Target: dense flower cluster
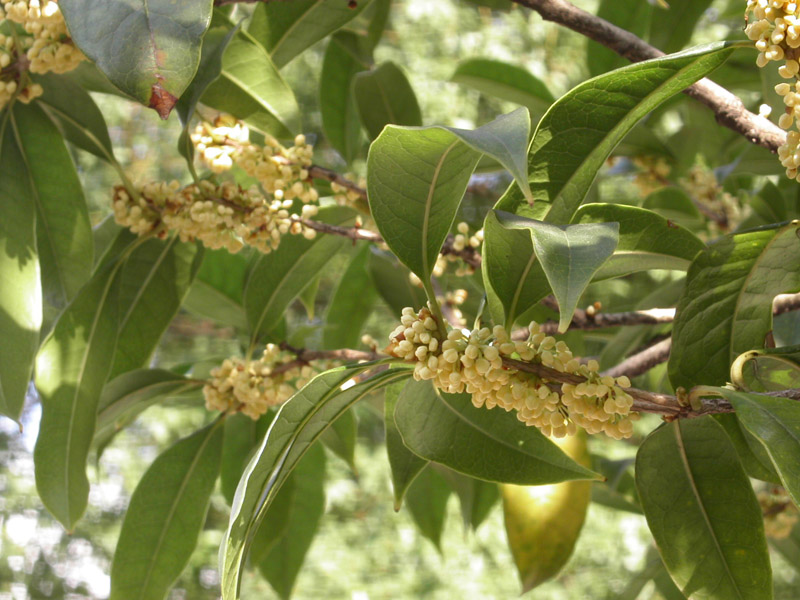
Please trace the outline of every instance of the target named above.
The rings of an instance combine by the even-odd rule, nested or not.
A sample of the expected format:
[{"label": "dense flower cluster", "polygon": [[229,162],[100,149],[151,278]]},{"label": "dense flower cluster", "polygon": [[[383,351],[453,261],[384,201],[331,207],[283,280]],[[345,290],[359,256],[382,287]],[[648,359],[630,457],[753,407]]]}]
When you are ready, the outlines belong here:
[{"label": "dense flower cluster", "polygon": [[[18,99],[26,103],[43,93],[41,86],[31,82],[25,71],[42,74],[50,72],[63,73],[74,70],[85,57],[81,51],[73,44],[56,0],[11,0],[3,3],[0,9],[0,23],[5,20],[21,25],[27,35],[18,35],[16,42],[13,35],[4,36],[0,34],[0,66],[4,71],[0,79],[0,108],[6,103],[19,88]],[[9,68],[15,62],[17,68]]]},{"label": "dense flower cluster", "polygon": [[[146,184],[139,189],[137,197],[132,197],[124,187],[118,186],[114,189],[113,208],[116,222],[139,235],[149,234],[165,236],[168,230],[176,231],[183,241],[199,240],[208,248],[225,248],[231,252],[238,252],[245,244],[267,254],[277,248],[284,233],[301,234],[310,240],[315,237],[316,231],[304,226],[290,214],[291,200],[275,200],[268,202],[254,187],[246,191],[233,182],[214,183],[205,180],[182,188],[176,180],[170,183],[157,182]],[[308,218],[314,216],[319,208],[315,205],[305,205],[301,216]]]},{"label": "dense flower cluster", "polygon": [[315,372],[313,368],[296,362],[292,354],[284,351],[274,344],[268,344],[260,359],[248,361],[237,357],[227,359],[218,367],[210,371],[211,378],[203,389],[207,409],[225,412],[239,411],[255,420],[265,413],[271,407],[279,405],[285,402],[312,377]]},{"label": "dense flower cluster", "polygon": [[766,535],[775,539],[783,539],[787,538],[798,521],[800,514],[797,508],[792,502],[785,489],[778,487],[774,487],[768,490],[762,490],[758,492],[757,497],[762,510]]},{"label": "dense flower cluster", "polygon": [[[764,67],[771,61],[784,61],[778,70],[783,78],[796,80],[800,69],[800,3],[794,0],[747,0],[747,14],[753,13],[754,20],[745,27],[745,34],[754,42],[758,52],[757,63],[759,67]],[[787,110],[779,119],[779,127],[790,130],[800,116],[800,91],[795,80],[794,84],[783,83],[776,86],[776,92],[782,96]],[[796,130],[788,131],[786,143],[778,149],[779,157],[788,177],[800,180],[798,173],[800,166],[800,133]]]},{"label": "dense flower cluster", "polygon": [[[391,355],[414,363],[414,377],[418,380],[431,380],[436,387],[447,393],[471,393],[473,406],[490,408],[498,406],[508,411],[515,410],[518,419],[527,425],[538,427],[543,433],[557,437],[576,434],[579,426],[590,433],[602,432],[617,439],[630,436],[638,414],[630,412],[634,399],[623,390],[631,385],[626,377],[615,378],[599,375],[596,360],[584,365],[573,356],[566,344],[540,332],[538,324],[531,323],[527,341],[514,342],[502,326],[469,331],[452,329],[442,338],[436,319],[427,307],[417,312],[407,307],[402,313],[401,324],[392,332],[387,352]],[[505,366],[503,358],[511,358],[545,366],[561,373],[579,376],[584,381],[574,384],[562,383]]]},{"label": "dense flower cluster", "polygon": [[704,212],[715,214],[726,223],[728,229],[734,229],[742,220],[744,215],[740,203],[736,197],[722,189],[713,171],[700,165],[695,165],[690,169],[686,178],[680,180],[681,185]]},{"label": "dense flower cluster", "polygon": [[632,162],[637,169],[637,171],[633,179],[633,183],[639,190],[643,197],[647,196],[653,192],[665,186],[668,177],[671,171],[671,166],[665,158],[656,156],[645,155],[632,158]]}]

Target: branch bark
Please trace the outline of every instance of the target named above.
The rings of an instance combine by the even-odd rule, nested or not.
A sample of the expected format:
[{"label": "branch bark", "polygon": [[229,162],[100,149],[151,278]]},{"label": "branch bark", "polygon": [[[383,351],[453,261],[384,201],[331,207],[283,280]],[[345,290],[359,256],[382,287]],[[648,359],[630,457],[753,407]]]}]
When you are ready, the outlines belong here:
[{"label": "branch bark", "polygon": [[[634,63],[663,56],[663,52],[645,42],[633,34],[579,8],[564,0],[514,0],[514,2],[531,9],[541,15],[543,19],[562,25],[605,46]],[[742,135],[751,142],[774,152],[786,141],[786,133],[767,119],[748,111],[740,99],[724,88],[707,79],[702,80],[683,91],[714,111],[718,123]]]}]

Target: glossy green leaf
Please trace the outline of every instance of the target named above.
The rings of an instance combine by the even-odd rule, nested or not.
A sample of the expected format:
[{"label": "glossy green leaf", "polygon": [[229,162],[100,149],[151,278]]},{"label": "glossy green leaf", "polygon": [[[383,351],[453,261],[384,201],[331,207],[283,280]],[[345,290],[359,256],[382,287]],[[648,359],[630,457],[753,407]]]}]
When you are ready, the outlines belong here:
[{"label": "glossy green leaf", "polygon": [[424,306],[426,301],[425,294],[423,289],[411,283],[409,276],[410,271],[392,255],[377,249],[371,248],[369,267],[371,277],[380,297],[384,300],[394,314],[399,316],[404,307],[409,306],[418,309]]},{"label": "glossy green leaf", "polygon": [[105,119],[92,98],[82,87],[67,78],[49,73],[37,77],[37,81],[43,86],[44,94],[37,99],[37,103],[51,117],[68,141],[80,148],[112,164],[116,163]]},{"label": "glossy green leaf", "polygon": [[[597,16],[641,38],[645,37],[648,31],[653,13],[652,3],[642,0],[601,0],[597,12]],[[589,71],[593,77],[627,65],[629,61],[615,52],[593,40],[588,40],[586,54]]]},{"label": "glossy green leaf", "polygon": [[405,495],[405,502],[417,527],[422,535],[428,539],[441,551],[441,537],[446,520],[447,512],[447,503],[452,491],[446,480],[428,464],[413,480]]},{"label": "glossy green leaf", "polygon": [[782,483],[796,504],[800,503],[800,403],[792,399],[772,397],[741,392],[720,388],[720,393],[734,406],[739,423],[762,444],[780,478]]},{"label": "glossy green leaf", "polygon": [[[260,571],[282,599],[287,600],[290,596],[308,550],[316,533],[325,508],[325,454],[318,445],[313,445],[298,464],[291,477],[290,497],[285,502],[290,506],[284,522],[277,522],[278,529],[283,529],[283,534],[257,563]],[[262,523],[259,532],[269,523],[269,513]],[[276,503],[284,491],[282,487],[276,498]]]},{"label": "glossy green leaf", "polygon": [[359,365],[355,367],[334,369],[318,375],[282,406],[260,447],[246,468],[236,492],[229,525],[221,546],[220,567],[222,593],[225,600],[238,599],[243,566],[251,540],[263,516],[286,478],[309,447],[331,424],[337,417],[366,395],[394,381],[410,376],[407,369],[390,369],[377,374],[363,382],[341,391],[343,384],[370,366]]},{"label": "glossy green leaf", "polygon": [[111,600],[160,600],[165,598],[175,581],[188,563],[204,525],[211,497],[219,473],[223,434],[222,420],[218,421],[181,440],[159,456],[144,474],[132,496],[122,527],[111,567]]},{"label": "glossy green leaf", "polygon": [[141,369],[125,373],[107,383],[103,388],[97,407],[97,418],[93,444],[98,447],[98,455],[108,445],[118,432],[135,420],[144,410],[156,403],[176,399],[202,399],[201,392],[204,381],[188,379],[173,372],[159,369]]},{"label": "glossy green leaf", "polygon": [[95,430],[98,401],[105,382],[112,366],[118,331],[118,308],[116,280],[119,262],[111,262],[96,273],[61,314],[51,334],[44,342],[37,355],[35,384],[41,398],[42,414],[38,437],[34,451],[34,462],[37,489],[44,505],[69,531],[86,510],[90,485],[86,473],[86,462]]},{"label": "glossy green leaf", "polygon": [[300,117],[297,102],[292,91],[283,79],[264,48],[245,32],[239,31],[228,44],[223,55],[221,76],[210,84],[201,98],[202,103],[223,112],[230,113],[245,122],[251,129],[280,137],[291,137],[299,131]]},{"label": "glossy green leaf", "polygon": [[749,351],[740,355],[732,364],[730,381],[738,388],[746,391],[761,392],[777,391],[800,387],[800,346],[790,346],[786,347],[770,348]]},{"label": "glossy green leaf", "polygon": [[109,377],[113,378],[121,373],[146,366],[167,327],[177,313],[202,261],[202,252],[197,244],[181,242],[176,236],[165,240],[148,240],[135,249],[127,259],[119,277],[119,303],[120,307],[118,344],[113,368]]},{"label": "glossy green leaf", "polygon": [[0,288],[7,291],[0,296],[0,354],[0,414],[18,420],[21,414],[39,343],[40,328],[42,324],[42,292],[39,263],[36,245],[36,214],[33,190],[26,179],[18,177],[27,168],[8,124],[10,112],[6,112],[0,122]]},{"label": "glossy green leaf", "polygon": [[581,203],[609,154],[633,127],[649,112],[722,64],[734,49],[725,43],[715,43],[697,47],[681,53],[634,64],[590,80],[577,86],[552,105],[539,124],[529,150],[528,172],[535,203],[532,208],[519,191],[512,186],[494,208],[536,219],[566,224]]},{"label": "glossy green leaf", "polygon": [[765,337],[772,327],[772,300],[776,294],[800,290],[800,223],[794,222],[781,227],[776,226],[724,237],[698,255],[688,272],[685,291],[678,305],[673,330],[673,349],[669,363],[669,375],[672,386],[723,385],[727,382],[731,364],[739,354],[764,345]]},{"label": "glossy green leaf", "polygon": [[410,450],[422,458],[442,464],[460,473],[489,481],[522,485],[537,485],[577,479],[592,479],[597,475],[573,461],[536,428],[523,426],[513,414],[502,411],[491,412],[473,407],[470,394],[436,394],[403,395],[398,400],[394,415],[395,421],[404,443]]},{"label": "glossy green leaf", "polygon": [[500,98],[527,107],[532,115],[537,116],[542,115],[555,100],[552,94],[544,83],[524,68],[511,64],[495,60],[482,58],[470,58],[459,63],[450,80],[457,83],[469,86],[489,96]]},{"label": "glossy green leaf", "polygon": [[355,7],[350,7],[348,2],[340,0],[294,0],[290,2],[275,2],[259,3],[255,8],[248,32],[266,48],[276,66],[281,68],[295,57],[318,41],[340,28],[356,17],[369,4],[371,0],[360,0]]},{"label": "glossy green leaf", "polygon": [[58,129],[38,106],[16,103],[10,114],[7,135],[13,134],[25,166],[16,176],[27,178],[30,197],[36,207],[37,218],[36,231],[37,247],[40,260],[44,299],[56,311],[64,307],[78,292],[90,276],[93,259],[92,236],[87,207],[75,167]]},{"label": "glossy green leaf", "polygon": [[394,497],[394,511],[399,511],[406,493],[412,482],[429,463],[412,452],[405,446],[394,419],[395,409],[401,395],[428,395],[433,393],[433,387],[426,382],[420,382],[410,379],[408,381],[395,383],[387,387],[385,392],[384,413],[384,419],[386,447],[391,474]]},{"label": "glossy green leaf", "polygon": [[323,335],[323,344],[326,349],[356,348],[360,343],[362,329],[372,310],[376,295],[376,291],[368,270],[371,253],[369,245],[364,244],[353,258],[341,279],[328,307],[325,320],[326,325]]},{"label": "glossy green leaf", "polygon": [[659,269],[687,270],[691,262],[699,252],[705,248],[705,244],[691,232],[653,212],[635,207],[615,204],[587,204],[581,206],[572,218],[571,224],[619,222],[619,242],[612,256],[604,263],[595,276],[595,279],[617,277],[644,270]]},{"label": "glossy green leaf", "polygon": [[357,474],[358,470],[355,462],[355,453],[357,436],[358,422],[353,411],[351,410],[342,414],[333,422],[332,426],[323,433],[321,437],[322,443],[333,453],[347,463],[353,473]]},{"label": "glossy green leaf", "polygon": [[[260,421],[256,421],[243,414],[239,413],[231,415],[226,418],[224,440],[222,451],[220,477],[220,486],[222,493],[229,505],[233,503],[236,488],[246,465],[261,439],[260,431],[262,427]],[[271,418],[271,412],[261,417],[269,422]]]},{"label": "glossy green leaf", "polygon": [[113,84],[145,105],[156,110],[163,119],[167,118],[176,102],[194,77],[199,63],[203,36],[210,23],[213,0],[128,0],[113,2],[102,0],[64,0],[59,4],[74,42],[99,68]]},{"label": "glossy green leaf", "polygon": [[772,598],[771,570],[764,532],[761,511],[748,479],[725,432],[712,418],[679,420],[659,428],[648,437],[639,449],[636,464],[636,482],[647,521],[668,571],[686,597],[705,599],[767,600]]},{"label": "glossy green leaf", "polygon": [[650,43],[667,53],[676,52],[684,47],[690,40],[696,24],[712,3],[712,0],[669,0],[667,10],[655,10],[650,28]]},{"label": "glossy green leaf", "polygon": [[422,115],[414,91],[401,69],[393,62],[385,62],[373,70],[356,74],[353,83],[353,91],[360,120],[364,127],[370,140],[375,140],[387,124],[406,126],[422,126]]},{"label": "glossy green leaf", "polygon": [[780,484],[780,477],[772,465],[768,455],[759,441],[741,425],[735,415],[731,413],[714,415],[714,419],[724,428],[736,450],[742,465],[749,477],[776,484]]},{"label": "glossy green leaf", "polygon": [[242,253],[232,254],[223,249],[219,250],[205,249],[203,255],[203,261],[194,279],[184,302],[184,307],[189,311],[243,331],[247,329],[247,322],[243,304],[243,290],[245,285],[247,270],[247,259]]},{"label": "glossy green leaf", "polygon": [[[290,235],[284,236],[278,249],[257,259],[250,273],[244,292],[244,306],[253,342],[276,326],[291,302],[301,293],[308,283],[330,260],[335,254],[347,244],[347,239],[340,236],[319,234],[311,241],[300,235]],[[335,225],[342,225],[352,219],[352,210],[342,207],[328,207],[320,210],[316,220]]]},{"label": "glossy green leaf", "polygon": [[359,151],[362,142],[361,125],[352,85],[355,75],[367,68],[343,44],[348,43],[358,43],[358,35],[350,32],[339,32],[331,38],[324,55],[319,85],[320,109],[323,130],[328,141],[342,156],[346,163],[350,164]]},{"label": "glossy green leaf", "polygon": [[[529,230],[537,258],[543,269],[559,306],[559,331],[563,333],[568,327],[581,296],[597,272],[616,250],[619,239],[620,223],[598,223],[594,222],[560,226],[521,217],[500,211],[495,211],[500,223],[507,228]],[[508,329],[514,323],[507,323]]]}]

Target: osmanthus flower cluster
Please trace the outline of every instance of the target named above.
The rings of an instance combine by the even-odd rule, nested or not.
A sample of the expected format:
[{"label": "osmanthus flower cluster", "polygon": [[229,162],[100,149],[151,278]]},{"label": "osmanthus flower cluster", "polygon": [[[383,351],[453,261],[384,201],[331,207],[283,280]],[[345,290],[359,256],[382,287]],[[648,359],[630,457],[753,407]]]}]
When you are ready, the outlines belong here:
[{"label": "osmanthus flower cluster", "polygon": [[261,357],[256,360],[247,360],[237,357],[228,358],[210,372],[211,378],[203,388],[206,409],[224,412],[239,411],[256,421],[271,407],[283,404],[316,373],[311,366],[298,363],[293,354],[282,350],[277,345],[267,344]]},{"label": "osmanthus flower cluster", "polygon": [[[590,433],[602,432],[617,439],[629,437],[639,413],[632,413],[633,398],[623,390],[631,385],[628,377],[600,376],[596,360],[583,364],[574,356],[565,343],[542,333],[536,323],[531,323],[528,340],[515,342],[502,326],[472,330],[451,329],[443,338],[436,320],[428,307],[416,312],[411,308],[404,308],[400,324],[392,333],[386,352],[395,357],[414,362],[414,377],[418,380],[431,380],[434,386],[447,393],[471,393],[474,407],[500,408],[516,411],[518,419],[527,425],[537,427],[546,435],[557,437],[576,434],[579,427]],[[578,376],[584,381],[574,384],[562,383],[515,369],[504,364],[504,358],[539,364],[559,372]]]},{"label": "osmanthus flower cluster", "polygon": [[[683,188],[702,210],[719,215],[732,231],[742,221],[744,214],[738,199],[730,193],[724,191],[717,178],[714,171],[702,165],[695,165],[689,170],[687,178],[682,178],[679,182]],[[710,224],[715,225],[713,219]]]},{"label": "osmanthus flower cluster", "polygon": [[[433,277],[441,277],[447,269],[449,263],[457,262],[461,260],[458,253],[468,248],[479,251],[483,242],[484,236],[483,228],[470,234],[469,224],[465,222],[459,222],[456,227],[457,232],[453,237],[451,247],[454,252],[446,254],[439,254],[433,268],[432,273]],[[459,277],[467,276],[473,274],[475,270],[473,266],[467,263],[463,263],[456,267],[455,275]],[[409,273],[409,280],[414,286],[422,287],[422,281],[413,273]]]},{"label": "osmanthus flower cluster", "polygon": [[776,92],[783,97],[786,108],[785,113],[779,119],[779,127],[788,130],[786,143],[779,147],[778,154],[787,176],[800,181],[800,133],[797,129],[791,130],[800,116],[800,88],[798,88],[797,79],[800,72],[800,2],[784,0],[748,0],[746,14],[751,14],[756,18],[745,27],[745,34],[754,42],[758,52],[757,63],[759,67],[765,67],[770,61],[785,62],[777,71],[783,78],[793,80],[791,83],[780,83],[775,88]]},{"label": "osmanthus flower cluster", "polygon": [[18,100],[27,103],[44,92],[39,84],[31,82],[25,71],[41,74],[52,72],[60,74],[75,69],[81,61],[85,60],[83,53],[73,44],[56,0],[11,0],[3,3],[0,13],[0,25],[5,21],[21,25],[24,34],[17,29],[0,36],[0,109],[16,92]]},{"label": "osmanthus flower cluster", "polygon": [[[206,179],[197,183],[182,188],[177,181],[148,183],[138,189],[136,196],[132,196],[124,186],[115,186],[112,205],[116,222],[137,234],[165,237],[170,230],[176,231],[182,241],[198,240],[209,248],[225,248],[234,254],[246,244],[266,254],[277,248],[283,234],[301,234],[312,240],[317,232],[305,226],[291,215],[292,200],[267,200],[256,187],[245,190],[233,182],[215,183]],[[309,219],[317,213],[318,205],[304,205],[301,215]]]}]

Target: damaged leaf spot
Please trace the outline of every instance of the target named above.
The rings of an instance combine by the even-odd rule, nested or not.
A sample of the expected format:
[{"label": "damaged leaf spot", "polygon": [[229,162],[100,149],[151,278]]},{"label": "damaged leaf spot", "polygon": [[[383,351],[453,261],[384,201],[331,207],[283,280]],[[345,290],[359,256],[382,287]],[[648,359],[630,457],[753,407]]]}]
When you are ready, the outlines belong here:
[{"label": "damaged leaf spot", "polygon": [[164,88],[159,81],[151,87],[151,93],[149,103],[149,107],[154,109],[158,113],[162,120],[166,120],[172,110],[178,99]]}]

